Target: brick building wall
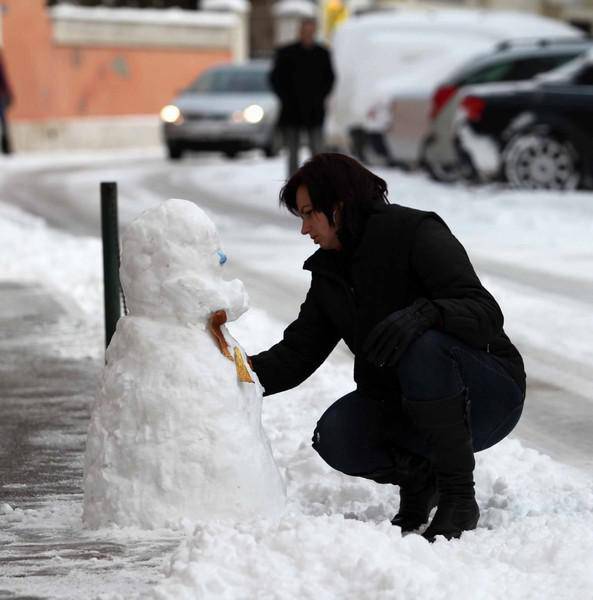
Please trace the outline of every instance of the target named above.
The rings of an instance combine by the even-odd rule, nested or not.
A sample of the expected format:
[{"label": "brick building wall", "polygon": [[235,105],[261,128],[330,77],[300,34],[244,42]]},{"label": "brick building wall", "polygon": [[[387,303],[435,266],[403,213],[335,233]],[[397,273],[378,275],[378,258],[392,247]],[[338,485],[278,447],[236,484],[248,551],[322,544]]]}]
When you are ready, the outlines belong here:
[{"label": "brick building wall", "polygon": [[[138,115],[156,116],[164,104],[205,69],[215,64],[243,58],[237,55],[236,33],[243,26],[236,15],[212,15],[188,12],[196,22],[181,18],[178,24],[164,21],[162,26],[149,20],[136,23],[126,21],[106,23],[96,18],[85,20],[57,17],[46,6],[45,0],[0,0],[5,7],[2,22],[2,41],[5,66],[14,92],[15,101],[8,114],[11,123],[17,149],[36,146],[32,132],[37,124],[44,147],[52,142],[59,145],[59,127],[68,127],[71,138],[75,120],[102,118],[100,127],[105,128],[105,118]],[[28,133],[20,140],[19,131]],[[51,132],[44,135],[43,130],[49,128]],[[91,11],[96,9],[77,9]]]}]

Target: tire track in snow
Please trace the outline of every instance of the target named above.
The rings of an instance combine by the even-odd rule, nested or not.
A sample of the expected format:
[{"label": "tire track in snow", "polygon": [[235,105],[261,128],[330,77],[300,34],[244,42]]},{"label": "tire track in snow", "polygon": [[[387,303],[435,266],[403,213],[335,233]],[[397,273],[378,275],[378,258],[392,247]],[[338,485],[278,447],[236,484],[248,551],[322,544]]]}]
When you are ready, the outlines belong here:
[{"label": "tire track in snow", "polygon": [[479,272],[489,276],[508,280],[544,292],[560,296],[575,301],[583,302],[589,306],[593,306],[593,281],[580,279],[570,276],[547,272],[537,269],[528,268],[523,265],[516,265],[498,261],[483,256],[475,255],[474,265]]}]

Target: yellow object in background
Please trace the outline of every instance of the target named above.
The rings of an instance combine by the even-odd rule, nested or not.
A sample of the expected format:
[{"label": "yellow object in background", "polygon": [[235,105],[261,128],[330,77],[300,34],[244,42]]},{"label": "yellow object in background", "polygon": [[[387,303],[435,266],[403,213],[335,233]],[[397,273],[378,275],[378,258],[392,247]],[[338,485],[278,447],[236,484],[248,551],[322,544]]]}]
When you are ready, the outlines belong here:
[{"label": "yellow object in background", "polygon": [[348,18],[349,12],[342,0],[326,0],[324,11],[324,26],[326,38],[330,39],[336,28]]}]

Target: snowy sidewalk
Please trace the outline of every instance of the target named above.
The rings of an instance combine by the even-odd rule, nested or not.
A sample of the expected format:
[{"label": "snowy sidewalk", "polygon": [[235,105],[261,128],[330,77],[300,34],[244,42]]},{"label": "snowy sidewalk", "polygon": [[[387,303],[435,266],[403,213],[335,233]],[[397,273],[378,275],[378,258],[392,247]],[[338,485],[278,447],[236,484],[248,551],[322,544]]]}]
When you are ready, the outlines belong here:
[{"label": "snowy sidewalk", "polygon": [[[309,284],[298,268],[310,249],[297,234],[298,225],[265,215],[275,212],[283,162],[249,159],[230,162],[206,158],[174,166],[156,161],[101,171],[93,168],[52,173],[27,172],[9,187],[21,193],[10,205],[0,201],[0,485],[0,493],[15,510],[0,514],[0,599],[179,600],[392,600],[397,597],[412,600],[591,600],[593,596],[593,480],[589,471],[577,471],[534,450],[518,429],[511,438],[477,455],[476,490],[482,515],[478,529],[456,542],[429,544],[418,535],[404,537],[388,522],[398,507],[398,489],[333,472],[311,449],[310,438],[317,419],[332,401],[353,389],[351,360],[338,352],[302,386],[264,401],[263,424],[288,487],[289,509],[281,521],[198,523],[181,531],[81,530],[81,473],[86,417],[102,358],[101,241],[67,233],[70,222],[92,223],[98,181],[110,179],[121,181],[121,209],[129,217],[171,195],[208,200],[225,244],[229,275],[243,278],[252,297],[252,309],[233,326],[232,333],[251,354],[276,342]],[[564,289],[565,275],[591,285],[593,203],[590,194],[532,194],[438,186],[417,175],[385,170],[395,201],[441,213],[475,255],[507,262],[517,275],[534,277],[525,283],[492,273],[487,283],[503,305],[512,338],[546,358],[552,342],[555,350],[552,372],[530,368],[530,410],[542,417],[562,442],[581,453],[573,423],[580,419],[584,430],[590,426],[589,398],[593,397],[588,366],[593,360],[593,317],[588,296]],[[65,220],[61,232],[21,209],[30,204],[36,215],[60,209]],[[216,189],[225,202],[210,202],[210,191]],[[582,404],[574,405],[573,388],[583,396]],[[534,386],[536,375],[547,388]]]},{"label": "snowy sidewalk", "polygon": [[69,343],[71,337],[76,336],[76,331],[63,322],[65,311],[58,301],[44,289],[35,285],[7,282],[0,282],[0,294],[2,301],[0,308],[0,416],[1,502],[24,508],[39,507],[50,497],[75,497],[80,494],[80,454],[83,449],[88,413],[88,402],[96,381],[99,365],[89,360],[73,360],[57,356],[43,341],[53,340],[52,346]]},{"label": "snowy sidewalk", "polygon": [[80,346],[88,342],[90,337],[101,334],[76,317],[58,294],[38,285],[0,280],[0,452],[0,598],[92,598],[97,591],[129,589],[135,593],[156,580],[163,556],[167,556],[178,543],[178,539],[138,540],[131,544],[112,535],[95,535],[80,529],[80,516],[82,492],[82,463],[90,406],[101,365],[99,360],[81,356]]}]

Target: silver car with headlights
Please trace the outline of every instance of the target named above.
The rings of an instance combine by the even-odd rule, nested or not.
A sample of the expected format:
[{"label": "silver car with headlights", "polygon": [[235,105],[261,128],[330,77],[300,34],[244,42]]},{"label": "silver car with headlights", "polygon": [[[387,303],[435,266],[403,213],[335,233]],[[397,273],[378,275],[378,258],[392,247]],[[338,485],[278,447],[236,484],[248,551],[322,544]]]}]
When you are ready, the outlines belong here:
[{"label": "silver car with headlights", "polygon": [[267,61],[252,61],[242,64],[227,64],[212,68],[204,72],[187,88],[168,105],[162,109],[160,114],[164,137],[170,159],[180,159],[186,150],[215,150],[224,152],[228,157],[234,157],[240,150],[261,149],[268,156],[275,156],[280,148],[280,137],[276,127],[278,112],[278,102],[269,85],[268,76],[270,65]]}]

